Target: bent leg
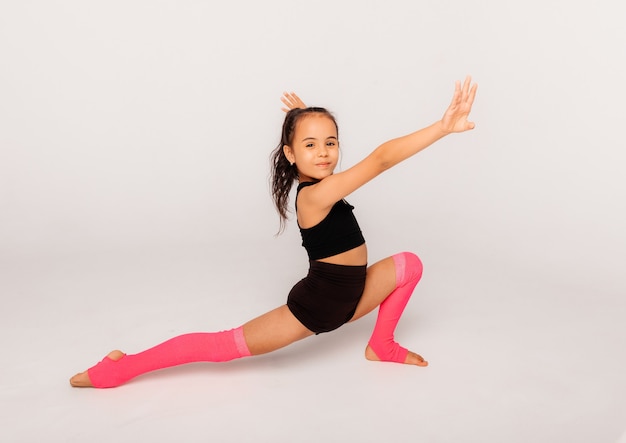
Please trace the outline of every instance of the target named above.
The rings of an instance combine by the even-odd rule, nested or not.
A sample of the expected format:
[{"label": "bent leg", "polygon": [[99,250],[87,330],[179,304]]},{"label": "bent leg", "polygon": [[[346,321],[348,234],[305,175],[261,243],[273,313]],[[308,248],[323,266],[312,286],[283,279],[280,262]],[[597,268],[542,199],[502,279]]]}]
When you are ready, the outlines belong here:
[{"label": "bent leg", "polygon": [[422,263],[415,254],[404,252],[385,259],[368,268],[365,290],[351,322],[372,311],[376,306],[380,306],[377,321],[366,351],[366,358],[373,360],[388,361],[414,364],[422,366],[428,365],[422,357],[403,348],[394,339],[395,329],[403,311],[412,293],[422,274]]},{"label": "bent leg", "polygon": [[355,313],[350,322],[352,322],[366,315],[379,306],[389,296],[396,286],[395,265],[392,257],[388,257],[368,267],[366,277],[365,288],[356,309]]},{"label": "bent leg", "polygon": [[294,317],[286,306],[282,306],[249,322],[242,326],[231,330],[211,333],[196,333],[180,335],[138,354],[126,355],[119,351],[113,351],[99,363],[86,371],[76,375],[70,380],[71,386],[106,388],[119,386],[137,376],[151,371],[193,362],[221,362],[243,357],[265,353],[285,346],[297,340],[313,334],[308,330]]}]

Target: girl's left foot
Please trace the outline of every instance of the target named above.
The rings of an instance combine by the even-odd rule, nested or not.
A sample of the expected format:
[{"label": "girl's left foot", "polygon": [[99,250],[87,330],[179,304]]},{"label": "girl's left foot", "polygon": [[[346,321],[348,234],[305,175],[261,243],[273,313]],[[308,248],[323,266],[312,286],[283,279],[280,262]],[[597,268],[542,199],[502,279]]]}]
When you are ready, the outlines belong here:
[{"label": "girl's left foot", "polygon": [[[71,386],[76,387],[94,387],[88,375],[88,371],[84,371],[73,376],[70,380]],[[118,350],[110,352],[106,357],[112,360],[116,361],[123,357],[125,354]]]},{"label": "girl's left foot", "polygon": [[[409,351],[405,359],[404,364],[414,365],[423,367],[428,366],[428,362],[421,357],[420,355],[413,352]],[[365,351],[365,359],[372,361],[381,361],[379,358],[368,344]]]}]

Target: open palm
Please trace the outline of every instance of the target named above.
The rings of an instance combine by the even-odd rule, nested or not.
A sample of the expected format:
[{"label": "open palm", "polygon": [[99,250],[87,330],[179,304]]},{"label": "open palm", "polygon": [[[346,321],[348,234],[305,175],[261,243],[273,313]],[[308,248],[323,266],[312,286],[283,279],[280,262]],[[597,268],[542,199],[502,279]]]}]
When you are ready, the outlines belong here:
[{"label": "open palm", "polygon": [[459,81],[456,82],[454,94],[452,100],[441,121],[443,129],[448,132],[461,132],[473,129],[475,124],[467,120],[473,104],[477,89],[477,84],[471,84],[471,77],[467,76],[462,86]]}]

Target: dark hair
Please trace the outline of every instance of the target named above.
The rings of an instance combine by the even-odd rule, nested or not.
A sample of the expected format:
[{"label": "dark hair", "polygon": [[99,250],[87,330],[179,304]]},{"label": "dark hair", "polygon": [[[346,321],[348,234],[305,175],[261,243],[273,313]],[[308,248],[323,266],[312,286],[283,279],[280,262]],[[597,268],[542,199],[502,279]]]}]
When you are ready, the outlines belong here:
[{"label": "dark hair", "polygon": [[297,180],[299,176],[297,168],[295,164],[291,165],[284,153],[284,145],[293,146],[293,139],[298,122],[302,119],[313,114],[317,114],[325,116],[332,120],[338,130],[336,120],[332,114],[324,108],[318,107],[309,107],[292,109],[286,114],[282,129],[281,140],[277,147],[271,152],[271,192],[274,202],[275,207],[280,217],[280,226],[278,234],[283,232],[288,216],[288,211],[289,194],[293,185],[293,182]]}]

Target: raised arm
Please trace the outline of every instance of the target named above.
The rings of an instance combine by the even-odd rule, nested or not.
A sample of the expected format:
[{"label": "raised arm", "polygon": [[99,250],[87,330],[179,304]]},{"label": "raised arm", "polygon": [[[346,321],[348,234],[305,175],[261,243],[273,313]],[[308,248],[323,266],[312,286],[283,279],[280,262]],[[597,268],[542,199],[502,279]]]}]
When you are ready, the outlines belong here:
[{"label": "raised arm", "polygon": [[383,171],[414,155],[448,134],[462,132],[473,129],[475,124],[467,120],[477,91],[477,84],[471,85],[471,79],[468,75],[462,87],[459,81],[456,82],[454,94],[451,102],[441,120],[425,128],[408,135],[388,141],[377,148],[371,155],[379,164]]},{"label": "raised arm", "polygon": [[321,208],[328,207],[351,193],[378,175],[401,162],[416,154],[448,134],[462,132],[473,129],[476,125],[468,120],[477,89],[477,84],[472,84],[471,77],[467,76],[462,86],[457,80],[452,101],[441,119],[429,126],[407,135],[387,141],[378,147],[363,160],[345,171],[331,175],[314,186],[310,186],[310,191],[302,195],[310,204]]}]

